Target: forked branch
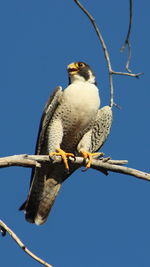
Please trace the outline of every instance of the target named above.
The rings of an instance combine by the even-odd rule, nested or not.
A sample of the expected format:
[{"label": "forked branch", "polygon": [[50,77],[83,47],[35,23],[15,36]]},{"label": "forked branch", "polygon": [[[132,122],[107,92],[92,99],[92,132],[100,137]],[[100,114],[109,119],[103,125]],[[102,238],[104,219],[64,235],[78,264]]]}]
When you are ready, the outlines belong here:
[{"label": "forked branch", "polygon": [[[100,42],[103,49],[104,54],[107,64],[109,76],[110,92],[110,104],[111,108],[115,103],[114,102],[114,94],[113,79],[113,75],[124,75],[132,77],[138,77],[144,73],[139,73],[135,74],[128,71],[128,67],[130,62],[130,58],[128,58],[128,62],[127,68],[126,68],[128,72],[118,72],[113,70],[112,68],[110,59],[108,51],[105,43],[101,33],[93,17],[92,16],[86,9],[78,0],[74,0],[74,1],[85,14],[91,22],[98,37]],[[130,9],[130,21],[128,34],[125,42],[128,42],[129,45],[129,39],[131,30],[132,14],[132,9]],[[132,0],[130,0],[131,5],[132,4]]]}]

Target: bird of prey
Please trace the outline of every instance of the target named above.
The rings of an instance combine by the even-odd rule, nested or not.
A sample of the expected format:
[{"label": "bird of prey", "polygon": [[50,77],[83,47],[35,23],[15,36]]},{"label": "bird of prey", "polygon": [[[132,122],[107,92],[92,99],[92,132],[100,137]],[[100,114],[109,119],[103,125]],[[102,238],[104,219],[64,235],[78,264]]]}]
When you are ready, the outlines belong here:
[{"label": "bird of prey", "polygon": [[43,224],[46,220],[53,204],[62,184],[79,166],[70,163],[68,163],[67,156],[82,156],[86,159],[88,159],[87,168],[92,164],[92,157],[98,154],[97,152],[105,142],[109,134],[112,122],[112,110],[110,106],[106,106],[100,109],[100,99],[98,89],[96,85],[96,81],[95,76],[89,65],[83,62],[76,62],[69,64],[67,68],[69,77],[69,85],[63,91],[61,87],[57,87],[48,101],[44,109],[40,125],[35,154],[40,155],[51,155],[49,156],[60,155],[62,158],[63,162],[54,164],[44,163],[40,168],[34,167],[32,170],[30,188],[27,200],[19,209],[25,211],[26,220],[37,225]]}]

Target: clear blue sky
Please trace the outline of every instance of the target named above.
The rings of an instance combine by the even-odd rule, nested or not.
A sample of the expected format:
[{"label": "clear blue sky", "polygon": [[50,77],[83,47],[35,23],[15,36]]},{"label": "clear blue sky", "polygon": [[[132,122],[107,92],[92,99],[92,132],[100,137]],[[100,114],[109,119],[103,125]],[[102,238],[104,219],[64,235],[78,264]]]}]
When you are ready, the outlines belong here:
[{"label": "clear blue sky", "polygon": [[[107,177],[96,171],[90,170],[84,174],[79,170],[64,183],[47,222],[42,226],[31,225],[25,221],[23,213],[18,211],[19,207],[26,198],[28,190],[31,170],[27,168],[14,167],[0,169],[0,218],[8,224],[31,250],[56,267],[150,267],[150,183],[125,175],[110,173]],[[0,105],[1,128],[0,133],[0,151],[2,156],[26,153],[33,154],[36,140],[39,122],[44,105],[52,91],[57,85],[67,86],[68,82],[66,66],[73,61],[83,60],[92,67],[96,75],[102,102],[102,106],[109,103],[109,87],[107,70],[103,52],[96,35],[90,23],[73,1],[10,0],[0,1],[0,39],[0,90],[1,94]],[[115,95],[115,102],[121,106],[121,110],[114,108],[114,117],[113,126],[108,141],[102,149],[106,156],[110,156],[114,159],[129,159],[128,166],[150,172],[150,92],[149,63],[150,57],[149,20],[150,1],[134,1],[133,24],[131,40],[132,46],[132,52],[131,69],[135,72],[144,72],[143,76],[139,79],[127,77],[114,77]],[[128,1],[111,0],[99,1],[86,1],[82,1],[93,15],[102,33],[109,51],[113,68],[118,71],[124,71],[127,53],[121,54],[119,50],[127,33],[128,21]],[[0,265],[20,267],[41,266],[24,253],[19,248],[8,235],[4,238],[0,238]]]}]

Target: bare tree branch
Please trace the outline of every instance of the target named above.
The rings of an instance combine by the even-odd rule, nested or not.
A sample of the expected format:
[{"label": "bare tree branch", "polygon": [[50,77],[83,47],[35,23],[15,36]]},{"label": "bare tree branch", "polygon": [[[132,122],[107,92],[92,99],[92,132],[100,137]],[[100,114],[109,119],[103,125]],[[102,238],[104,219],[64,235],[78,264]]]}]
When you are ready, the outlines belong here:
[{"label": "bare tree branch", "polygon": [[[92,163],[91,168],[95,169],[99,171],[103,170],[108,171],[130,175],[140,179],[144,179],[145,180],[150,181],[150,173],[143,172],[135,169],[126,167],[121,165],[127,164],[129,162],[126,160],[113,160],[109,158],[102,158],[100,159],[93,159]],[[50,160],[50,157],[46,155],[28,155],[24,154],[22,155],[17,155],[0,158],[0,168],[4,167],[17,166],[27,167],[31,167],[35,166],[40,168],[42,164],[46,163],[44,162],[49,162],[50,165],[53,164],[57,163],[62,161],[61,157],[55,157],[55,160]],[[41,264],[47,267],[53,267],[52,265],[48,264],[48,263],[37,256],[29,250],[15,233],[1,220],[0,221],[0,229],[2,236],[5,236],[7,231],[9,234],[19,246],[22,250],[35,260]],[[69,157],[69,162],[73,164],[77,164],[79,166],[85,166],[86,162],[85,161],[82,157],[74,157],[76,158]]]},{"label": "bare tree branch", "polygon": [[[107,171],[113,172],[120,173],[133,176],[142,179],[150,181],[150,173],[142,172],[142,171],[120,165],[124,165],[128,163],[128,161],[126,160],[113,160],[109,158],[102,158],[100,159],[93,159],[91,167],[92,168],[97,170],[100,171],[104,170],[104,174]],[[62,161],[61,157],[57,156],[54,160],[52,159],[47,155],[29,155],[23,154],[21,155],[17,155],[0,158],[0,168],[14,166],[31,167],[35,167],[33,166],[39,167],[46,162],[49,162],[50,166],[52,164],[59,163]],[[86,165],[87,161],[85,161],[83,157],[78,157],[72,158],[74,157],[69,157],[69,161],[71,164],[78,165],[78,167],[81,167]]]},{"label": "bare tree branch", "polygon": [[129,10],[130,15],[129,18],[129,23],[127,35],[124,43],[120,50],[122,52],[124,52],[126,46],[128,46],[128,57],[126,65],[126,69],[129,73],[133,72],[129,69],[129,66],[131,58],[131,50],[130,37],[131,33],[132,19],[132,0],[128,1],[130,2],[129,7],[130,5]]},{"label": "bare tree branch", "polygon": [[35,167],[39,167],[42,165],[36,160],[36,156],[35,159],[25,154],[20,154],[22,155],[7,156],[9,157],[0,158],[0,168],[7,167],[15,166],[30,167],[37,166]]},{"label": "bare tree branch", "polygon": [[[108,51],[101,33],[93,17],[92,16],[86,9],[78,0],[74,0],[74,1],[85,14],[88,17],[92,24],[99,39],[102,47],[103,49],[104,54],[107,64],[109,76],[110,92],[110,104],[111,108],[115,103],[114,102],[114,95],[113,78],[113,74],[120,75],[125,75],[133,77],[139,77],[139,76],[144,73],[139,73],[135,74],[128,72],[127,73],[123,72],[118,72],[113,70],[111,66],[111,63]],[[128,36],[128,40],[130,35],[131,25],[130,28]],[[132,13],[131,15],[131,20],[132,18]],[[132,2],[131,0],[130,2]],[[132,12],[132,9],[131,10]]]},{"label": "bare tree branch", "polygon": [[22,250],[35,260],[41,264],[47,267],[53,267],[53,266],[49,264],[37,256],[33,253],[27,248],[16,234],[1,220],[0,221],[0,230],[1,230],[3,236],[6,234],[3,234],[4,232],[8,232],[9,234]]}]

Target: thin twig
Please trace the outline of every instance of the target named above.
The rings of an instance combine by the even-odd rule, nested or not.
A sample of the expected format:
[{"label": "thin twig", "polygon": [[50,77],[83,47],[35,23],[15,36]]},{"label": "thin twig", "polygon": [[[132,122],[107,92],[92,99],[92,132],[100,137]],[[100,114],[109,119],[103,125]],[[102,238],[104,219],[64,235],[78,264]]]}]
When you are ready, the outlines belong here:
[{"label": "thin twig", "polygon": [[145,73],[143,73],[143,72],[135,74],[133,73],[124,72],[120,72],[114,71],[112,69],[112,74],[116,75],[120,75],[133,77],[138,78]]},{"label": "thin twig", "polygon": [[100,166],[99,163],[94,160],[93,161],[91,168],[98,170],[100,169],[98,168],[104,168],[108,171],[115,172],[115,173],[119,173],[127,175],[133,176],[137,178],[142,179],[149,181],[150,181],[150,173],[147,173],[142,171],[127,167],[123,166],[120,166],[116,164],[110,164],[109,161],[105,163],[101,162]]},{"label": "thin twig", "polygon": [[[120,75],[124,75],[134,77],[139,77],[142,73],[135,74],[127,72],[121,72],[113,71],[111,65],[111,63],[108,51],[103,38],[101,33],[93,17],[92,16],[86,9],[78,0],[74,0],[74,1],[85,14],[88,17],[92,24],[99,39],[102,47],[103,49],[104,54],[107,64],[109,76],[110,92],[110,106],[112,107],[114,104],[114,95],[113,78],[113,74]],[[130,30],[129,32],[129,37],[130,35]]]},{"label": "thin twig", "polygon": [[27,248],[16,234],[1,220],[0,221],[0,228],[5,229],[5,231],[7,231],[12,238],[19,246],[22,250],[35,260],[41,264],[47,267],[53,267],[53,266],[49,264],[45,261],[40,258],[33,253]]},{"label": "thin twig", "polygon": [[110,60],[107,48],[105,44],[104,40],[96,23],[93,17],[92,16],[78,0],[74,0],[74,2],[78,5],[80,9],[84,12],[91,22],[94,28],[99,39],[104,52],[104,55],[107,63],[109,74],[110,91],[110,106],[112,107],[114,103],[114,92],[112,76],[113,72],[112,74],[112,69]]},{"label": "thin twig", "polygon": [[129,7],[129,12],[130,14],[129,19],[129,23],[127,35],[124,43],[120,50],[122,52],[124,52],[126,45],[128,48],[128,57],[126,65],[126,69],[129,73],[133,72],[129,69],[129,65],[131,60],[131,50],[130,37],[131,33],[132,21],[132,9],[133,11],[132,6],[132,0],[128,1],[130,2]]}]

